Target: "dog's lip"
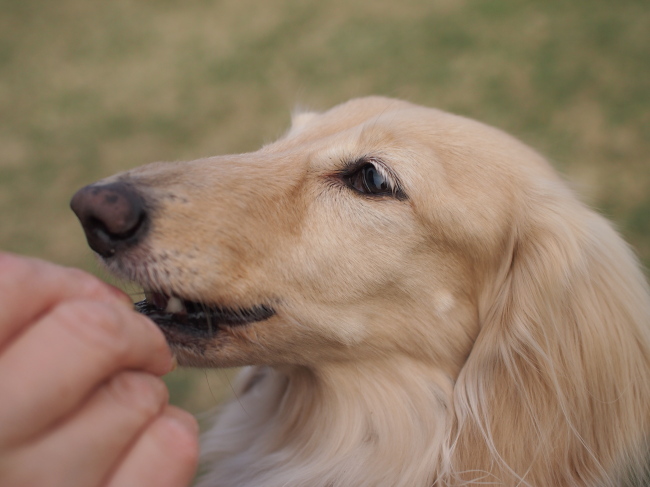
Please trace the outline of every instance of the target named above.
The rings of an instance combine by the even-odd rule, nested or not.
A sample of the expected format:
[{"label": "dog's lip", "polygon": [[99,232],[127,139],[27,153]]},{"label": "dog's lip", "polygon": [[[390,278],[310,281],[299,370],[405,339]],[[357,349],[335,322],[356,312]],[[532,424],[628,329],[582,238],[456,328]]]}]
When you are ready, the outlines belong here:
[{"label": "dog's lip", "polygon": [[146,300],[135,303],[135,309],[150,318],[162,328],[174,328],[183,332],[208,336],[216,334],[221,328],[240,326],[255,322],[267,320],[275,314],[273,307],[265,304],[256,305],[246,308],[232,308],[184,299],[174,295],[169,295],[159,292],[153,292],[145,291]]}]

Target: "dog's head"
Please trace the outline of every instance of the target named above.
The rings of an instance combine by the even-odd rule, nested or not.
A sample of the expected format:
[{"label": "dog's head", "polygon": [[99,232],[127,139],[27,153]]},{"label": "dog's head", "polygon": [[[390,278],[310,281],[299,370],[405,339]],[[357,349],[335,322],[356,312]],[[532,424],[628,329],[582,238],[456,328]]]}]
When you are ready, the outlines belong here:
[{"label": "dog's head", "polygon": [[[648,423],[650,314],[647,286],[634,257],[607,222],[579,202],[540,155],[502,132],[465,118],[395,100],[368,98],[351,101],[323,113],[300,113],[286,136],[254,153],[144,166],[82,188],[71,201],[91,245],[111,271],[143,286],[147,299],[137,306],[160,324],[182,365],[229,366],[255,364],[316,366],[328,362],[404,357],[443,371],[454,384],[453,468],[502,465],[500,478],[564,478],[606,478],[616,465],[631,464],[620,456],[638,449]],[[524,455],[510,443],[513,437],[537,449]],[[505,429],[500,418],[501,413],[512,420]]]}]

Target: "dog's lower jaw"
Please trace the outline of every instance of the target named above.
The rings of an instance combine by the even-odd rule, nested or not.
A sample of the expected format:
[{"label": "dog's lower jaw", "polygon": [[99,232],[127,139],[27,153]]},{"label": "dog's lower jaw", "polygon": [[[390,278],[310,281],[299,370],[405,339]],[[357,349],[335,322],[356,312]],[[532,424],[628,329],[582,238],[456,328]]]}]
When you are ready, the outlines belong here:
[{"label": "dog's lower jaw", "polygon": [[404,358],[371,362],[330,364],[318,369],[295,368],[282,370],[267,368],[249,368],[243,374],[237,398],[228,404],[211,431],[203,437],[203,460],[212,469],[199,481],[198,486],[243,487],[304,487],[379,487],[429,487],[435,482],[443,448],[451,426],[453,380],[440,370]]}]

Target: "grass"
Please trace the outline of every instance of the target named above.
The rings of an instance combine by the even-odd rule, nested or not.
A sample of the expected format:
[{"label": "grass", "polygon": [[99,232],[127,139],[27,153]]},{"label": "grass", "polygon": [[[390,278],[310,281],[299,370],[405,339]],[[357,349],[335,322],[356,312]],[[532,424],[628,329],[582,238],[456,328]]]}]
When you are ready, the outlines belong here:
[{"label": "grass", "polygon": [[[401,97],[473,117],[507,130],[546,154],[568,177],[589,202],[615,221],[647,266],[650,260],[650,10],[643,0],[590,0],[533,2],[509,0],[372,1],[226,0],[215,2],[200,0],[146,2],[119,0],[112,2],[86,1],[0,0],[0,249],[33,255],[99,273],[67,202],[77,187],[112,173],[155,160],[173,160],[251,150],[279,135],[288,124],[290,109],[298,103],[322,110],[356,95],[377,94]],[[196,411],[218,403],[230,377],[227,372],[182,372],[169,377],[174,402]]]}]

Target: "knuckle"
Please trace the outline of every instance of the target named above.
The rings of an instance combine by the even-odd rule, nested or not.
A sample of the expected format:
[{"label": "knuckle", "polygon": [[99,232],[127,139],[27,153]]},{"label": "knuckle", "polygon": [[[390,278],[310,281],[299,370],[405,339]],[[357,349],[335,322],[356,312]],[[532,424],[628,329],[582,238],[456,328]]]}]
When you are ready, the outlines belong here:
[{"label": "knuckle", "polygon": [[168,397],[168,393],[164,382],[160,379],[152,375],[143,372],[125,371],[116,375],[109,380],[104,388],[106,393],[112,400],[130,413],[137,417],[141,421],[145,421],[158,414],[161,409],[167,401]]}]

